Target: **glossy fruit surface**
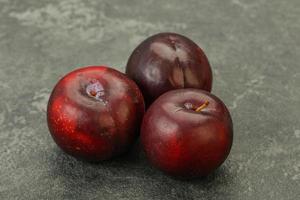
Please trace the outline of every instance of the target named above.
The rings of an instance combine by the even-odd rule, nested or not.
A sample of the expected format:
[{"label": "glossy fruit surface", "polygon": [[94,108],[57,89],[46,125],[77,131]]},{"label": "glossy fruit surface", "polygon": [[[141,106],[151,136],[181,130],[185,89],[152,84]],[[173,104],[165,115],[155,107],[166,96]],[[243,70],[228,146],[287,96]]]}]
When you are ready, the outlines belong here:
[{"label": "glossy fruit surface", "polygon": [[173,89],[186,88],[196,88],[205,90],[210,92],[212,87],[212,72],[207,58],[201,48],[187,37],[174,33],[159,33],[148,38],[138,45],[129,58],[126,69],[126,74],[136,82],[140,88],[145,98],[146,104],[150,105],[157,97],[166,92]]},{"label": "glossy fruit surface", "polygon": [[190,178],[198,177],[207,175],[213,171],[223,163],[229,154],[232,145],[233,135],[233,129],[230,114],[225,105],[215,96],[205,91],[196,89],[180,89],[170,91],[160,96],[148,109],[144,117],[141,129],[141,140],[145,151],[148,158],[153,165],[165,172],[174,176]]},{"label": "glossy fruit surface", "polygon": [[49,129],[52,136],[57,145],[67,153],[76,157],[92,161],[98,161],[108,159],[126,151],[136,138],[142,117],[144,113],[144,103],[142,95],[136,84],[122,73],[110,68],[102,66],[92,66],[78,69],[64,76],[57,84],[53,90],[48,103],[47,116]]}]

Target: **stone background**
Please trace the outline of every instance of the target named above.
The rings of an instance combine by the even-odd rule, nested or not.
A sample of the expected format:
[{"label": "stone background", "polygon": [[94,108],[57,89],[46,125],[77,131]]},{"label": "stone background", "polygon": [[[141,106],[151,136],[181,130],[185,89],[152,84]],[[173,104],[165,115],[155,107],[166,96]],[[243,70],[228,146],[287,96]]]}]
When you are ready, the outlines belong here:
[{"label": "stone background", "polygon": [[[300,199],[300,40],[300,0],[226,0],[185,0],[144,1],[138,0],[84,0],[0,0],[0,199],[168,199]],[[194,181],[184,181],[176,180],[163,174],[150,166],[137,146],[126,156],[96,165],[76,160],[60,151],[50,137],[46,123],[46,106],[50,91],[58,79],[71,70],[81,66],[101,64],[113,66],[123,71],[128,57],[135,46],[145,38],[160,31],[170,31],[184,34],[199,44],[205,51],[213,68],[214,78],[213,93],[220,97],[230,109],[234,123],[234,143],[230,156],[221,168],[208,177]]]}]

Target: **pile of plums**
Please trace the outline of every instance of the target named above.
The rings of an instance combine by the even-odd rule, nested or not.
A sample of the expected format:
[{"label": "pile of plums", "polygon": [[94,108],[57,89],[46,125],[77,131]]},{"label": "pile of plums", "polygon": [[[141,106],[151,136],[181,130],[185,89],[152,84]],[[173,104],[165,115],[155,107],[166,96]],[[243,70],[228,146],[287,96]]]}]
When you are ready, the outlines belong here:
[{"label": "pile of plums", "polygon": [[51,134],[57,145],[67,153],[75,157],[90,161],[100,161],[112,158],[127,151],[136,140],[140,133],[142,146],[149,161],[156,167],[170,175],[180,177],[191,178],[205,176],[220,166],[226,159],[230,151],[233,138],[233,131],[232,122],[229,111],[221,100],[210,93],[212,85],[212,71],[207,58],[199,46],[185,36],[173,33],[159,33],[144,40],[133,52],[128,61],[125,74],[111,68],[103,66],[91,66],[78,69],[66,75],[58,82],[53,90],[48,103],[47,114],[48,126]]}]

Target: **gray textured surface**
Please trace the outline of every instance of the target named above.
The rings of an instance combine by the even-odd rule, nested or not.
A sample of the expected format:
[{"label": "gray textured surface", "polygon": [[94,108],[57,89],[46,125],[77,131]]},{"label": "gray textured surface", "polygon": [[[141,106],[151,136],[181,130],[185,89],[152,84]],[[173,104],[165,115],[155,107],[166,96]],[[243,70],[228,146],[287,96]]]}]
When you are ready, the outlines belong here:
[{"label": "gray textured surface", "polygon": [[[247,199],[300,199],[300,35],[300,0],[257,0],[251,1],[241,0],[177,1],[165,0],[161,2],[152,0],[138,1],[57,0],[53,1],[47,0],[0,0],[0,190],[0,199]],[[97,64],[116,66],[123,71],[129,55],[135,46],[146,37],[161,31],[173,31],[186,35],[195,41],[205,50],[213,68],[214,76],[213,93],[223,99],[230,109],[234,123],[235,136],[232,151],[228,159],[220,169],[210,176],[200,180],[190,182],[175,180],[150,167],[141,152],[136,148],[127,156],[96,165],[78,161],[61,152],[52,141],[47,129],[45,114],[46,103],[53,86],[60,77],[76,67]]]}]

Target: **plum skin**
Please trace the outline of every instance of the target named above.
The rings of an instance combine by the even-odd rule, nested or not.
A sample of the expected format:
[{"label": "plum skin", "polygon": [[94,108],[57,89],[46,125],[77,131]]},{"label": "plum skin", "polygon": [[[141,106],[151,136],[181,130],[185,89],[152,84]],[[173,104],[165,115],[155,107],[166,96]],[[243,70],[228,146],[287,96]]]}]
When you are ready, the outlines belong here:
[{"label": "plum skin", "polygon": [[[232,120],[229,112],[224,103],[217,97],[205,91],[196,89],[180,89],[170,91],[160,96],[150,107],[145,114],[142,124],[141,131],[141,142],[147,157],[152,164],[159,169],[168,174],[180,178],[196,178],[208,175],[219,167],[226,159],[229,154],[232,145],[233,137],[233,129]],[[190,104],[194,108],[201,106],[205,102],[209,102],[205,108],[198,112],[193,109],[185,107]]]},{"label": "plum skin", "polygon": [[145,101],[148,106],[158,97],[162,94],[172,89],[189,88],[196,88],[208,91],[210,92],[212,87],[212,71],[208,60],[202,49],[198,45],[188,38],[182,35],[174,33],[159,33],[148,38],[138,45],[134,50],[128,60],[126,68],[126,74],[137,83],[143,93]]},{"label": "plum skin", "polygon": [[52,137],[58,146],[67,153],[77,158],[97,162],[111,158],[127,151],[130,146],[138,136],[138,131],[145,109],[143,97],[139,89],[135,83],[120,72],[111,68],[103,66],[90,66],[75,70],[66,75],[57,83],[50,96],[47,109],[47,117],[48,127]]}]

